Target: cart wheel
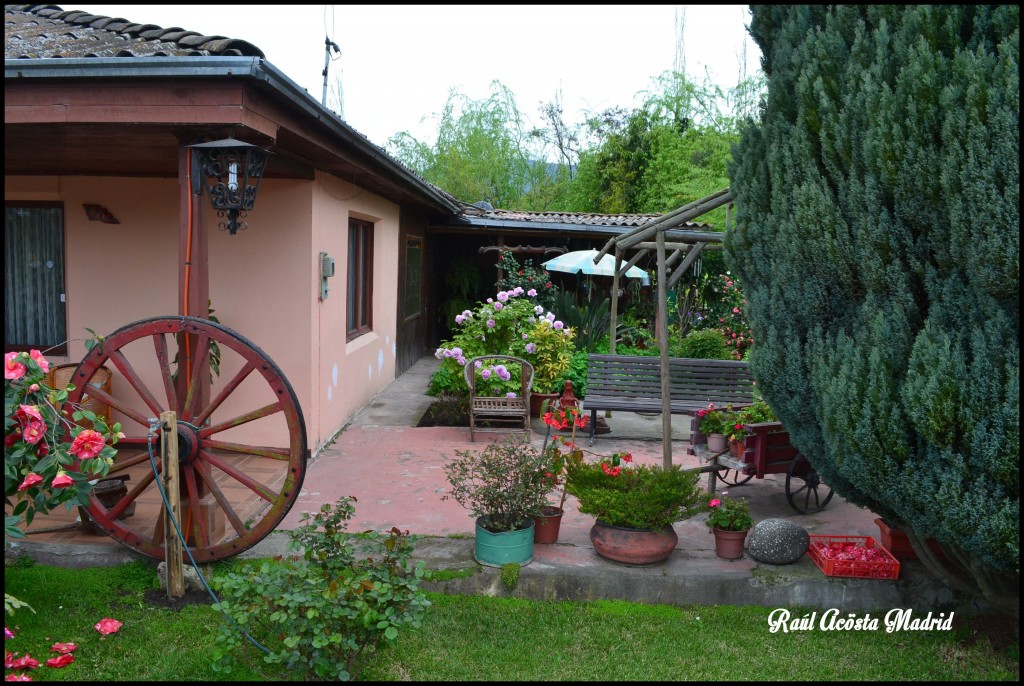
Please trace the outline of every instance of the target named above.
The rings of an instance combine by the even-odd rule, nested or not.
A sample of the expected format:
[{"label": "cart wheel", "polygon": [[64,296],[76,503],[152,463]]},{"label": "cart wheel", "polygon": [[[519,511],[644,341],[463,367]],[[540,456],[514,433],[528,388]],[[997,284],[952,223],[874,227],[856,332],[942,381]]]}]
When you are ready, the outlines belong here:
[{"label": "cart wheel", "polygon": [[[120,328],[92,349],[74,371],[69,401],[79,404],[86,396],[113,409],[126,437],[117,442],[118,453],[109,475],[129,482],[126,494],[106,504],[90,493],[89,515],[98,527],[126,546],[154,558],[164,559],[164,509],[153,466],[160,472],[160,429],[151,432],[150,420],[169,410],[176,411],[181,492],[181,528],[195,561],[209,562],[240,553],[258,543],[283,520],[299,494],[306,466],[306,437],[304,421],[296,395],[277,365],[260,349],[234,331],[207,320],[177,316],[142,320]],[[182,360],[190,350],[195,360],[204,360],[213,345],[219,351],[219,377],[212,374],[209,364],[197,364],[189,372],[184,364],[175,364],[179,342],[185,340],[185,333],[194,342],[182,343]],[[89,383],[102,365],[111,371],[114,396]],[[188,378],[185,397],[179,402],[174,380],[175,368]],[[207,400],[197,391],[204,375],[215,376]]]},{"label": "cart wheel", "polygon": [[754,476],[754,474],[745,474],[741,471],[726,467],[724,467],[718,470],[717,478],[727,485],[732,486],[742,485],[750,481]]},{"label": "cart wheel", "polygon": [[814,513],[824,509],[833,496],[833,489],[824,484],[816,471],[801,453],[791,462],[786,479],[786,497],[792,507],[800,514]]}]

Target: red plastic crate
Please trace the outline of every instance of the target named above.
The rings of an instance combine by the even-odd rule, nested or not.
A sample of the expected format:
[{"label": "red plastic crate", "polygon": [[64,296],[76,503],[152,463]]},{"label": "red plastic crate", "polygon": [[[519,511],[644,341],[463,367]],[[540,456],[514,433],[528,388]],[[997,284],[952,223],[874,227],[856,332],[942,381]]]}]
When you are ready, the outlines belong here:
[{"label": "red plastic crate", "polygon": [[[882,579],[895,579],[899,578],[900,563],[892,554],[871,537],[859,536],[825,535],[810,535],[810,546],[807,553],[818,567],[826,576]],[[851,543],[858,547],[872,548],[880,551],[886,560],[876,562],[853,560],[829,559],[822,555],[822,547],[829,547],[834,543]]]}]

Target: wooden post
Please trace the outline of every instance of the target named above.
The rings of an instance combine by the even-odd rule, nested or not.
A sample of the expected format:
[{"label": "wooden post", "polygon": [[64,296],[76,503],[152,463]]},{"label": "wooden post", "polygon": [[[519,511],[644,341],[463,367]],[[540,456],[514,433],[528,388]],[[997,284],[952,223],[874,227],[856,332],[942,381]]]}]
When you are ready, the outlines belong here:
[{"label": "wooden post", "polygon": [[164,520],[165,562],[166,566],[167,592],[170,599],[184,597],[183,547],[173,522],[180,522],[181,511],[178,454],[178,440],[176,424],[176,414],[171,411],[161,413],[160,417],[162,429],[161,442],[161,454],[164,488],[170,507],[170,513],[165,513]]},{"label": "wooden post", "polygon": [[666,252],[664,232],[659,230],[657,238],[658,306],[657,315],[660,333],[659,338],[661,369],[662,414],[663,436],[663,467],[668,470],[672,465],[672,454],[671,450],[672,436],[671,413],[671,390],[668,357],[669,342],[668,329],[667,287],[666,278]]}]

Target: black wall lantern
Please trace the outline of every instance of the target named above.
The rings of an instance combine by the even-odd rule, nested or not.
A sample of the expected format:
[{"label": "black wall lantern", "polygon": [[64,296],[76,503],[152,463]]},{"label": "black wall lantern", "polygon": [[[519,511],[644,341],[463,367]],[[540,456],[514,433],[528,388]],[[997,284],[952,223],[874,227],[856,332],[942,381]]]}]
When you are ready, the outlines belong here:
[{"label": "black wall lantern", "polygon": [[198,196],[206,185],[212,204],[219,217],[227,218],[218,225],[222,230],[227,229],[232,236],[240,229],[246,229],[247,223],[238,219],[246,217],[245,212],[252,210],[257,190],[264,173],[269,153],[257,146],[234,139],[227,139],[188,146],[194,151],[191,172],[193,181],[191,190]]}]

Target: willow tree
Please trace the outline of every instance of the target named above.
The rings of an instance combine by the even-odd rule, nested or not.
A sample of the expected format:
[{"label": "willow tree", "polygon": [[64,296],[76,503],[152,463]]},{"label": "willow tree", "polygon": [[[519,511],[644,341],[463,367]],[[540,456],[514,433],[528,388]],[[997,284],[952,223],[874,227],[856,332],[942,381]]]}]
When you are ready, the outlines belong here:
[{"label": "willow tree", "polygon": [[[955,588],[976,593],[1019,616],[1019,7],[1014,6],[772,6],[752,6],[751,34],[761,48],[768,87],[759,121],[744,132],[729,170],[737,205],[737,228],[726,239],[726,260],[744,281],[757,348],[751,354],[751,367],[765,396],[809,460],[840,495],[909,530],[913,546],[930,570]],[[921,542],[928,537],[940,541],[950,559],[942,564]]]},{"label": "willow tree", "polygon": [[450,93],[442,112],[438,116],[437,141],[432,145],[417,139],[408,132],[400,132],[388,140],[388,150],[424,178],[465,202],[485,201],[502,209],[522,208],[531,191],[537,194],[552,181],[543,161],[544,150],[538,146],[538,139],[531,135],[531,128],[518,108],[514,94],[497,80],[490,83],[490,94],[483,100],[473,100],[453,89]]}]

